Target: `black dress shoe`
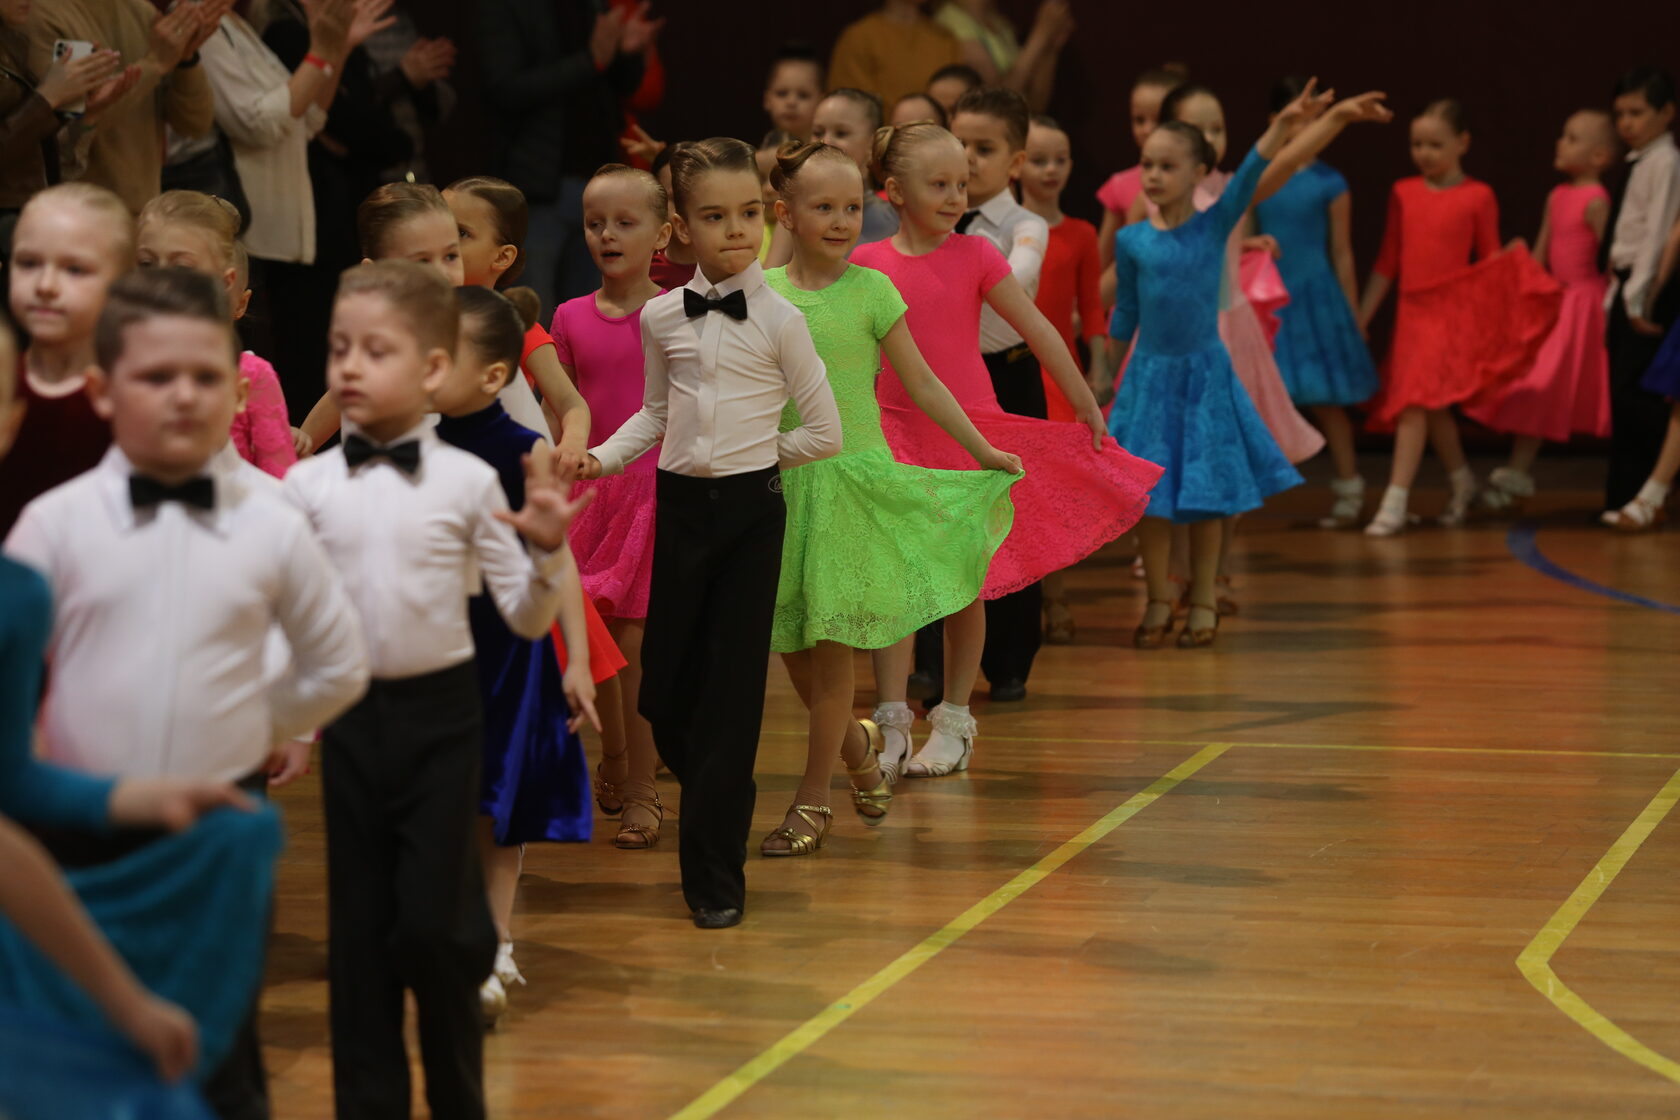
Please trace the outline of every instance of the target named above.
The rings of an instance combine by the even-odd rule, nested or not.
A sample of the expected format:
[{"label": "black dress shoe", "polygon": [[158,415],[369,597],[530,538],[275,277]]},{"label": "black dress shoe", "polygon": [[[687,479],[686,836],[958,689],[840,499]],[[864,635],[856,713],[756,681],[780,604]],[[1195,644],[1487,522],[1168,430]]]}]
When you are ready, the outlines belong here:
[{"label": "black dress shoe", "polygon": [[697,928],[706,929],[723,929],[739,925],[743,917],[743,910],[736,907],[714,909],[710,908],[698,908],[692,911],[692,921]]},{"label": "black dress shoe", "polygon": [[1023,700],[1026,696],[1027,692],[1025,681],[1018,679],[1011,679],[999,683],[993,684],[989,693],[989,698],[994,702],[1014,702]]}]

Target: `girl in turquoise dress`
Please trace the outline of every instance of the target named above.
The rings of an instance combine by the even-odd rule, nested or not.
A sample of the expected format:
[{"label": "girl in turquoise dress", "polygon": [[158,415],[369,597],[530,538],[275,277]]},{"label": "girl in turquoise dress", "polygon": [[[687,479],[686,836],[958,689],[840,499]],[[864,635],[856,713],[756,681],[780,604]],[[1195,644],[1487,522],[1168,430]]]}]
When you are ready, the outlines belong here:
[{"label": "girl in turquoise dress", "polygon": [[[791,264],[766,272],[766,282],[801,310],[827,372],[842,419],[843,450],[836,456],[782,472],[787,522],[772,641],[810,714],[807,770],[783,827],[766,838],[761,849],[766,856],[805,855],[821,846],[831,823],[828,790],[837,753],[852,774],[855,809],[868,825],[885,817],[901,759],[881,764],[879,729],[852,715],[854,649],[881,649],[976,600],[992,557],[1007,535],[1014,515],[1008,492],[1021,473],[1020,459],[990,446],[918,353],[903,320],[907,306],[886,275],[846,262],[863,224],[864,184],[856,163],[838,149],[810,142],[781,156],[770,180],[777,191],[776,215],[795,243]],[[875,383],[884,349],[916,403],[971,454],[983,470],[933,470],[896,463],[883,436]],[[791,402],[781,425],[785,432],[801,423]]]}]

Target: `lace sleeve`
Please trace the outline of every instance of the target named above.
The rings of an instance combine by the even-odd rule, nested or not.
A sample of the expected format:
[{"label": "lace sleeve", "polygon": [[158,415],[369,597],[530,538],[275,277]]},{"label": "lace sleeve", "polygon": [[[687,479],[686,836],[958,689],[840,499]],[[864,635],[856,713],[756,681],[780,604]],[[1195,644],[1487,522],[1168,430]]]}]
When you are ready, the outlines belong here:
[{"label": "lace sleeve", "polygon": [[275,477],[283,477],[288,469],[296,460],[286,402],[276,373],[268,362],[253,355],[246,355],[241,362],[241,372],[250,382],[246,413],[248,444],[238,448],[242,456],[263,471]]}]

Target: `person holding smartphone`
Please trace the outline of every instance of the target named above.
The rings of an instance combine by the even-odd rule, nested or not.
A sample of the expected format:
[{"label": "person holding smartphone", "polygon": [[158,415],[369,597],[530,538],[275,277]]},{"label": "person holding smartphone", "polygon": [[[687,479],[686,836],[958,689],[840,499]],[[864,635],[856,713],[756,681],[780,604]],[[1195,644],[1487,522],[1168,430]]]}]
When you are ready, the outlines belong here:
[{"label": "person holding smartphone", "polygon": [[33,194],[63,177],[60,156],[61,135],[73,147],[91,119],[97,119],[140,78],[139,66],[123,67],[120,53],[83,40],[82,49],[57,51],[50,64],[38,73],[29,66],[26,24],[31,0],[0,0],[0,257],[9,251],[10,231],[24,202]]}]

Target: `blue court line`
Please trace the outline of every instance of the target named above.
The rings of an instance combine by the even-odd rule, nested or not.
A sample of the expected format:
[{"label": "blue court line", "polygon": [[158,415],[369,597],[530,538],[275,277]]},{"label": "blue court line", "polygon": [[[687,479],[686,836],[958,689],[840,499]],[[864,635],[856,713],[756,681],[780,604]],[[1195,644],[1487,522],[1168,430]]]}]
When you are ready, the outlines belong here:
[{"label": "blue court line", "polygon": [[1547,558],[1540,549],[1537,542],[1538,525],[1531,521],[1524,521],[1512,526],[1507,535],[1507,548],[1516,559],[1538,572],[1576,589],[1596,594],[1634,606],[1680,615],[1680,606],[1655,600],[1601,584],[1562,567]]}]

